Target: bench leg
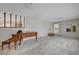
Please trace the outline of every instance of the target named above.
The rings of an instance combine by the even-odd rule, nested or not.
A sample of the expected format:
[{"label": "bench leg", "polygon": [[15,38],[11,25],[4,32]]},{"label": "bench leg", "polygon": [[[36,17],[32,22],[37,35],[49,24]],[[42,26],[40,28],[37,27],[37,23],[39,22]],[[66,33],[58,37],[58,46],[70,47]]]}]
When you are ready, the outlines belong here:
[{"label": "bench leg", "polygon": [[2,42],[2,51],[4,46]]},{"label": "bench leg", "polygon": [[36,42],[37,40],[37,34],[36,36]]},{"label": "bench leg", "polygon": [[8,47],[10,50],[10,44],[9,42]]},{"label": "bench leg", "polygon": [[17,42],[14,42],[15,49],[16,51]]},{"label": "bench leg", "polygon": [[21,39],[19,42],[19,45],[21,45]]}]

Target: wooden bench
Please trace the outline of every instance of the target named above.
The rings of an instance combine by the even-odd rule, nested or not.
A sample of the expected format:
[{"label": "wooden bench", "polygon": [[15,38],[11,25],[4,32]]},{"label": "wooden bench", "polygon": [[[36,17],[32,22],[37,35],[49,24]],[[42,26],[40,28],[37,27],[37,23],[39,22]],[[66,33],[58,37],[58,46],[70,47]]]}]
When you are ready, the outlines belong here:
[{"label": "wooden bench", "polygon": [[27,33],[22,33],[12,34],[12,38],[9,38],[9,39],[2,42],[2,51],[4,46],[4,45],[8,45],[9,50],[10,49],[10,45],[13,41],[15,49],[16,49],[17,45],[17,43],[18,41],[20,46],[21,44],[21,43],[23,40],[23,38],[31,37],[35,36],[37,42],[37,32],[25,32]]},{"label": "wooden bench", "polygon": [[54,33],[48,33],[48,36],[54,36],[56,34]]},{"label": "wooden bench", "polygon": [[4,45],[8,45],[9,50],[10,48],[10,43],[12,43],[8,40],[6,40],[2,42],[2,51],[4,47]]},{"label": "wooden bench", "polygon": [[16,48],[18,40],[19,42],[19,46],[21,44],[21,40],[22,40],[21,36],[18,34],[12,34],[12,38],[9,38],[9,39],[2,42],[2,51],[4,46],[4,45],[8,45],[8,46],[10,50],[10,45],[13,41],[15,49],[16,49]]},{"label": "wooden bench", "polygon": [[37,42],[37,37],[38,33],[36,32],[26,32],[22,34],[23,36],[23,38],[31,37],[35,37]]}]

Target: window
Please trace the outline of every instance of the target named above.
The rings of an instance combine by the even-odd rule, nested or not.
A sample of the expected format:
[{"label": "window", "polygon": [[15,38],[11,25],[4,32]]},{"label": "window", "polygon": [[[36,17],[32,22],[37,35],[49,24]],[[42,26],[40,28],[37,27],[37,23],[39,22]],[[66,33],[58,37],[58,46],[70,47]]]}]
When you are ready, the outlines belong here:
[{"label": "window", "polygon": [[17,27],[22,27],[22,24],[21,21],[22,23],[21,19],[22,21],[21,17],[22,16],[18,17],[17,23]]},{"label": "window", "polygon": [[11,19],[12,17],[11,23],[11,27],[15,27],[15,15],[13,13],[12,15]]},{"label": "window", "polygon": [[1,28],[4,27],[4,15],[1,11],[0,13],[0,26]]},{"label": "window", "polygon": [[3,28],[20,28],[24,27],[25,23],[25,16],[23,17],[18,15],[17,17],[17,14],[15,15],[11,14],[13,13],[9,13],[3,12],[5,13],[0,12],[0,27]]},{"label": "window", "polygon": [[23,27],[25,27],[25,17],[26,16],[22,17],[22,22],[21,20],[22,26]]},{"label": "window", "polygon": [[10,15],[7,13],[8,14],[4,13],[5,17],[5,27],[10,27]]}]

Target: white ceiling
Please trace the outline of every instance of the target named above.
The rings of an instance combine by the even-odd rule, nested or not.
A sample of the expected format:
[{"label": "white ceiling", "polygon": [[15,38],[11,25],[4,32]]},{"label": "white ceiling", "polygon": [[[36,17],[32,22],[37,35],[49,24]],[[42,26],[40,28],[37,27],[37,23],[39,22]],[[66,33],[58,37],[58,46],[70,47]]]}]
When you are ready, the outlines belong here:
[{"label": "white ceiling", "polygon": [[0,3],[0,11],[12,12],[19,13],[24,7],[25,9],[25,4],[21,3]]},{"label": "white ceiling", "polygon": [[27,16],[32,17],[31,20],[33,18],[38,20],[42,20],[55,21],[69,20],[77,18],[79,18],[79,4],[77,3],[73,3],[67,4],[69,3],[39,3],[27,4],[21,3],[17,4],[18,3],[14,4],[0,4],[0,7],[3,8],[11,9],[12,10],[13,9],[18,12],[20,13],[18,14],[23,14]]}]

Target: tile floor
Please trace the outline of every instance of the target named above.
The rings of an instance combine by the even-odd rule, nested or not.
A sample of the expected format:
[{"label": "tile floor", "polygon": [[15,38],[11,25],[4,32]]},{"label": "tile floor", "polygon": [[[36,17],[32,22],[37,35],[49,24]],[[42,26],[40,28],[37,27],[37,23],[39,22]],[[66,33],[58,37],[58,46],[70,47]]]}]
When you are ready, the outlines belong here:
[{"label": "tile floor", "polygon": [[24,39],[23,43],[21,44],[23,45],[17,46],[17,48],[15,51],[14,47],[11,47],[11,49],[6,48],[3,50],[1,50],[1,44],[0,47],[0,55],[78,55],[79,53],[79,39],[70,38],[59,36],[50,37],[46,36],[47,37],[42,37],[38,38],[38,40],[36,43],[35,38],[28,40]]}]

